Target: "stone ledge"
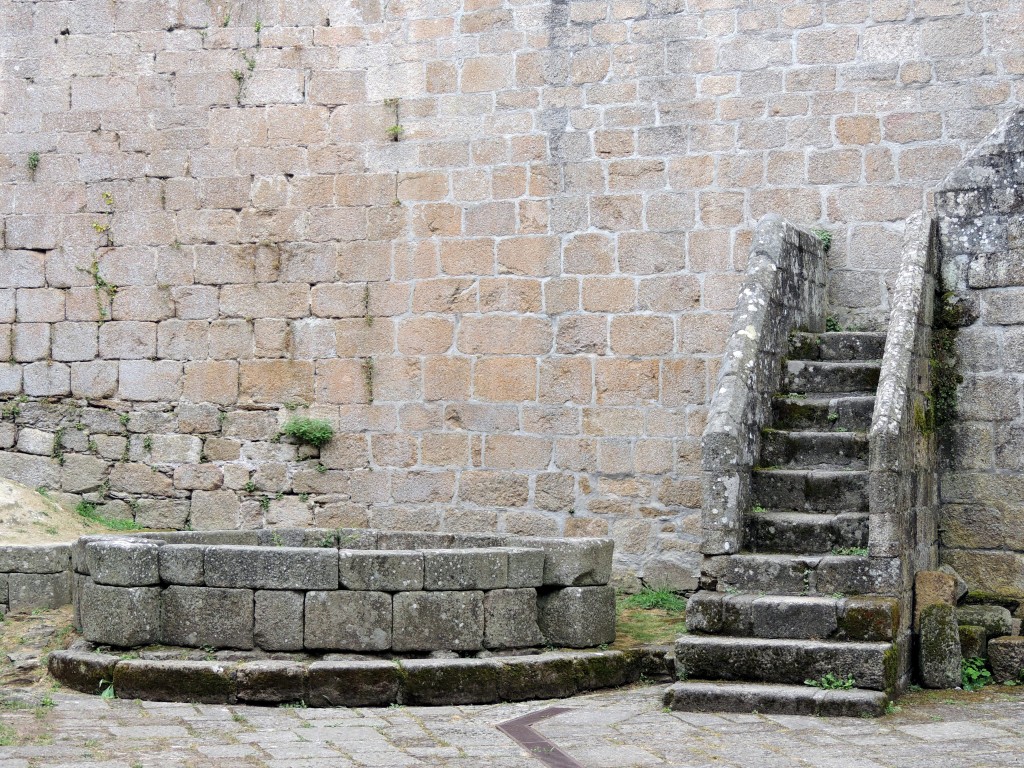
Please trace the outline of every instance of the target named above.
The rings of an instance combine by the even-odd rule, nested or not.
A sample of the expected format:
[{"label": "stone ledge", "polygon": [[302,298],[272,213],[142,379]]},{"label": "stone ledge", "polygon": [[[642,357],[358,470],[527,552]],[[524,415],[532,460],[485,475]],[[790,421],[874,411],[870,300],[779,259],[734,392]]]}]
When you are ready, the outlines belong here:
[{"label": "stone ledge", "polygon": [[213,660],[123,659],[107,654],[79,650],[57,651],[49,655],[48,670],[61,684],[85,693],[99,694],[102,681],[112,680],[118,697],[157,701],[277,705],[301,701],[311,707],[361,707],[397,704],[435,705],[478,704],[567,697],[589,691],[632,684],[641,680],[664,681],[673,677],[670,650],[663,647],[645,647],[621,651],[553,652],[524,656],[455,659],[335,660],[254,659],[237,661]]}]

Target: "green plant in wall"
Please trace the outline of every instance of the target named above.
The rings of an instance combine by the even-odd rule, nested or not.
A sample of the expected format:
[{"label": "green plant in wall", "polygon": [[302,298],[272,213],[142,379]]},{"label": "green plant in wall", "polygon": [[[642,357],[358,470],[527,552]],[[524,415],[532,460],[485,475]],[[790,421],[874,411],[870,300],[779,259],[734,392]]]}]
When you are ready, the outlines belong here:
[{"label": "green plant in wall", "polygon": [[804,684],[808,686],[829,690],[845,690],[852,689],[855,685],[855,680],[852,674],[845,677],[839,676],[829,671],[817,679],[805,679]]},{"label": "green plant in wall", "polygon": [[314,419],[306,417],[296,417],[287,421],[281,430],[281,434],[294,438],[301,443],[310,445],[319,448],[329,442],[334,437],[334,430],[331,424],[326,420]]},{"label": "green plant in wall", "polygon": [[[118,290],[118,286],[112,284],[105,280],[100,274],[99,260],[95,259],[86,271],[92,278],[97,298],[97,303],[99,318],[101,322],[105,321],[108,317],[108,313],[104,296],[106,296],[107,300],[112,302]],[[124,414],[121,418],[126,418],[128,414]]]},{"label": "green plant in wall", "polygon": [[374,389],[375,367],[373,358],[368,357],[362,359],[362,370],[367,396],[368,403],[372,404],[374,400]]},{"label": "green plant in wall", "polygon": [[364,318],[368,327],[372,327],[374,322],[374,318],[370,311],[371,291],[370,293],[369,283],[364,286],[363,300]]},{"label": "green plant in wall", "polygon": [[400,100],[397,98],[389,98],[384,101],[384,105],[394,110],[394,123],[386,129],[386,133],[392,141],[398,142],[404,133],[404,129],[400,121]]},{"label": "green plant in wall", "polygon": [[27,164],[31,179],[34,180],[36,171],[38,168],[40,161],[40,152],[34,151],[28,155]]},{"label": "green plant in wall", "polygon": [[822,228],[812,230],[812,233],[821,241],[824,252],[829,253],[832,244],[833,237],[831,232]]}]

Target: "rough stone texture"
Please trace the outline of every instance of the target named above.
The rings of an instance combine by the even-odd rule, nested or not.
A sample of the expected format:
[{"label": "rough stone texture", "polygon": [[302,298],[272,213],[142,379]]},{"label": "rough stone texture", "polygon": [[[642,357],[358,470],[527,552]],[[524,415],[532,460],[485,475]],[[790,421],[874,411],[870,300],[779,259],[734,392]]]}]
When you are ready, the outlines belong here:
[{"label": "rough stone texture", "polygon": [[98,585],[88,580],[84,582],[79,611],[83,637],[93,643],[129,647],[159,642],[161,637],[161,604],[159,587],[115,587]]},{"label": "rough stone texture", "polygon": [[484,596],[484,646],[491,649],[518,648],[543,645],[545,640],[539,629],[538,622],[537,594],[535,589],[503,589],[488,591]]},{"label": "rough stone texture", "polygon": [[985,659],[988,655],[988,635],[984,627],[960,624],[958,630],[962,657],[965,659],[980,658]]},{"label": "rough stone texture", "polygon": [[404,698],[409,704],[418,705],[455,704],[486,704],[498,701],[499,680],[502,669],[499,662],[491,660],[437,659],[415,659],[402,662]]},{"label": "rough stone texture", "polygon": [[100,653],[67,650],[50,654],[47,663],[48,671],[65,686],[84,693],[95,694],[101,692],[104,683],[109,684],[113,679],[114,666],[120,661],[118,657]]},{"label": "rough stone texture", "polygon": [[257,647],[272,651],[297,651],[303,648],[305,596],[299,592],[257,590],[254,596],[254,642]]},{"label": "rough stone texture", "polygon": [[423,587],[423,555],[418,552],[389,551],[385,552],[361,551],[343,551],[340,552],[340,584],[342,588],[353,590],[369,590],[395,592],[400,591],[420,591]]},{"label": "rough stone texture", "polygon": [[86,547],[86,562],[89,573],[95,583],[114,586],[148,586],[160,583],[159,546],[150,542],[140,541],[110,540],[89,543]]},{"label": "rough stone texture", "polygon": [[563,540],[544,538],[535,539],[528,537],[506,537],[505,544],[516,547],[537,547],[545,553],[543,584],[553,586],[595,586],[608,584],[611,577],[614,542],[609,540]]},{"label": "rough stone texture", "polygon": [[558,647],[590,647],[615,642],[615,619],[614,611],[615,593],[613,587],[568,587],[538,597],[539,628],[549,644]]},{"label": "rough stone texture", "polygon": [[956,617],[959,624],[979,626],[984,628],[989,639],[1012,634],[1012,618],[1009,610],[1001,606],[989,605],[964,605],[956,609]]},{"label": "rough stone texture", "polygon": [[394,620],[393,647],[394,651],[479,650],[483,647],[484,625],[483,593],[474,591],[461,592],[420,592],[402,593],[394,595]]},{"label": "rough stone texture", "polygon": [[244,547],[220,546],[208,548],[205,553],[204,566],[204,579],[207,586],[239,588],[307,590],[336,589],[338,584],[338,552],[333,549],[321,549],[286,547]]},{"label": "rough stone texture", "polygon": [[0,572],[41,573],[56,573],[68,569],[70,554],[70,546],[61,544],[54,545],[16,546],[0,546]]},{"label": "rough stone texture", "polygon": [[[392,597],[388,593],[363,591],[350,592],[346,591],[322,592],[313,591],[306,594],[304,615],[305,619],[304,646],[309,649],[332,649],[356,651],[381,651],[390,649],[393,645],[392,630]],[[395,597],[396,601],[406,595],[400,594]],[[393,644],[398,649],[397,641]]]},{"label": "rough stone texture", "polygon": [[1020,194],[1020,168],[1024,158],[1024,112],[1019,110],[1007,117],[942,183],[934,199],[941,229],[943,289],[949,292],[941,309],[946,321],[955,327],[956,376],[963,377],[957,388],[955,425],[943,435],[941,489],[943,562],[955,568],[973,592],[1019,600],[1024,594],[1024,541],[1019,534],[1021,517],[1024,512],[1024,440],[1024,420],[1019,397],[1024,376],[1024,327],[1021,257],[1024,244],[1021,217],[1024,207]]},{"label": "rough stone texture", "polygon": [[[914,593],[914,632],[920,632],[920,614],[923,609],[932,605],[940,605],[955,606],[955,580],[949,574],[933,571],[921,571],[915,574]],[[964,620],[959,623],[969,623]]]},{"label": "rough stone texture", "polygon": [[381,661],[317,661],[308,666],[308,705],[315,707],[362,707],[385,706],[397,702],[402,681],[399,667],[395,662]]},{"label": "rough stone texture", "polygon": [[261,703],[300,702],[304,700],[306,695],[307,667],[297,662],[269,660],[248,662],[238,665],[235,671],[238,701]]},{"label": "rough stone texture", "polygon": [[953,607],[945,604],[936,603],[923,608],[920,615],[919,648],[919,673],[922,686],[929,688],[952,688],[961,686],[961,664],[962,656],[958,628]]},{"label": "rough stone texture", "polygon": [[253,645],[254,613],[252,591],[247,589],[227,589],[202,587],[172,586],[162,591],[161,642],[168,644],[195,647],[208,646],[222,648],[252,649]]},{"label": "rough stone texture", "polygon": [[423,558],[423,588],[427,590],[491,590],[506,588],[508,581],[508,555],[505,551],[483,550],[442,550],[436,551],[426,550],[422,552]]},{"label": "rough stone texture", "polygon": [[1008,636],[992,639],[988,644],[988,660],[992,671],[993,679],[998,682],[1003,682],[1008,680],[1019,681],[1024,670],[1024,637],[1014,636]]},{"label": "rough stone texture", "polygon": [[159,661],[138,659],[119,662],[115,667],[113,681],[115,689],[121,698],[138,698],[153,701],[184,701],[215,704],[232,703],[235,699],[236,685],[233,666],[214,662],[188,661]]},{"label": "rough stone texture", "polygon": [[160,579],[163,583],[191,586],[203,585],[204,581],[204,547],[195,545],[166,545],[159,548],[159,565]]},{"label": "rough stone texture", "polygon": [[8,608],[13,612],[23,612],[35,609],[48,609],[60,607],[71,602],[71,585],[70,572],[66,572],[45,574],[35,573],[12,573],[8,575]]}]

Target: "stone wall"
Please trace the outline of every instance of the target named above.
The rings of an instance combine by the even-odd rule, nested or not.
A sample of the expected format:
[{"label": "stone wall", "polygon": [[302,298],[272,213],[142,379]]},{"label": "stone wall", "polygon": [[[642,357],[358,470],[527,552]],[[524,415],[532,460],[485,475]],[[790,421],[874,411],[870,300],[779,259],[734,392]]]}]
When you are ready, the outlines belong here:
[{"label": "stone wall", "polygon": [[56,608],[71,603],[72,575],[69,545],[53,545],[23,546],[0,546],[0,620],[9,611],[25,612],[30,610]]},{"label": "stone wall", "polygon": [[[548,2],[304,3],[99,0],[10,2],[0,10],[2,47],[0,198],[5,252],[0,274],[1,475],[102,504],[99,512],[155,526],[203,528],[314,525],[613,536],[620,569],[654,584],[693,587],[699,567],[699,439],[756,222],[767,211],[833,231],[831,304],[845,324],[871,325],[887,315],[887,285],[905,216],[924,205],[924,195],[1019,99],[1024,31],[1021,1],[908,0],[763,3],[741,0]],[[295,406],[333,421],[340,433],[320,456],[275,438]]]},{"label": "stone wall", "polygon": [[1017,112],[945,181],[935,200],[940,217],[944,284],[949,292],[941,313],[955,330],[956,368],[954,375],[960,377],[956,405],[957,422],[944,433],[941,485],[942,560],[956,567],[973,591],[1020,600],[1024,597],[1024,416],[1020,403],[1024,373],[1024,273],[1024,112]]}]

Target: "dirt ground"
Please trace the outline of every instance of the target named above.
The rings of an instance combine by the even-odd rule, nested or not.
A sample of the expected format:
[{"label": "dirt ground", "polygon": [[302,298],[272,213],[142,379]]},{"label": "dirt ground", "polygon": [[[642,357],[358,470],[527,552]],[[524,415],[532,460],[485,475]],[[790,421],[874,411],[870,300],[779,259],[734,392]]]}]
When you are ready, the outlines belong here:
[{"label": "dirt ground", "polygon": [[84,518],[73,509],[60,503],[45,491],[41,492],[12,481],[0,478],[0,545],[16,545],[69,542],[83,535],[109,532],[110,529],[100,523]]}]

